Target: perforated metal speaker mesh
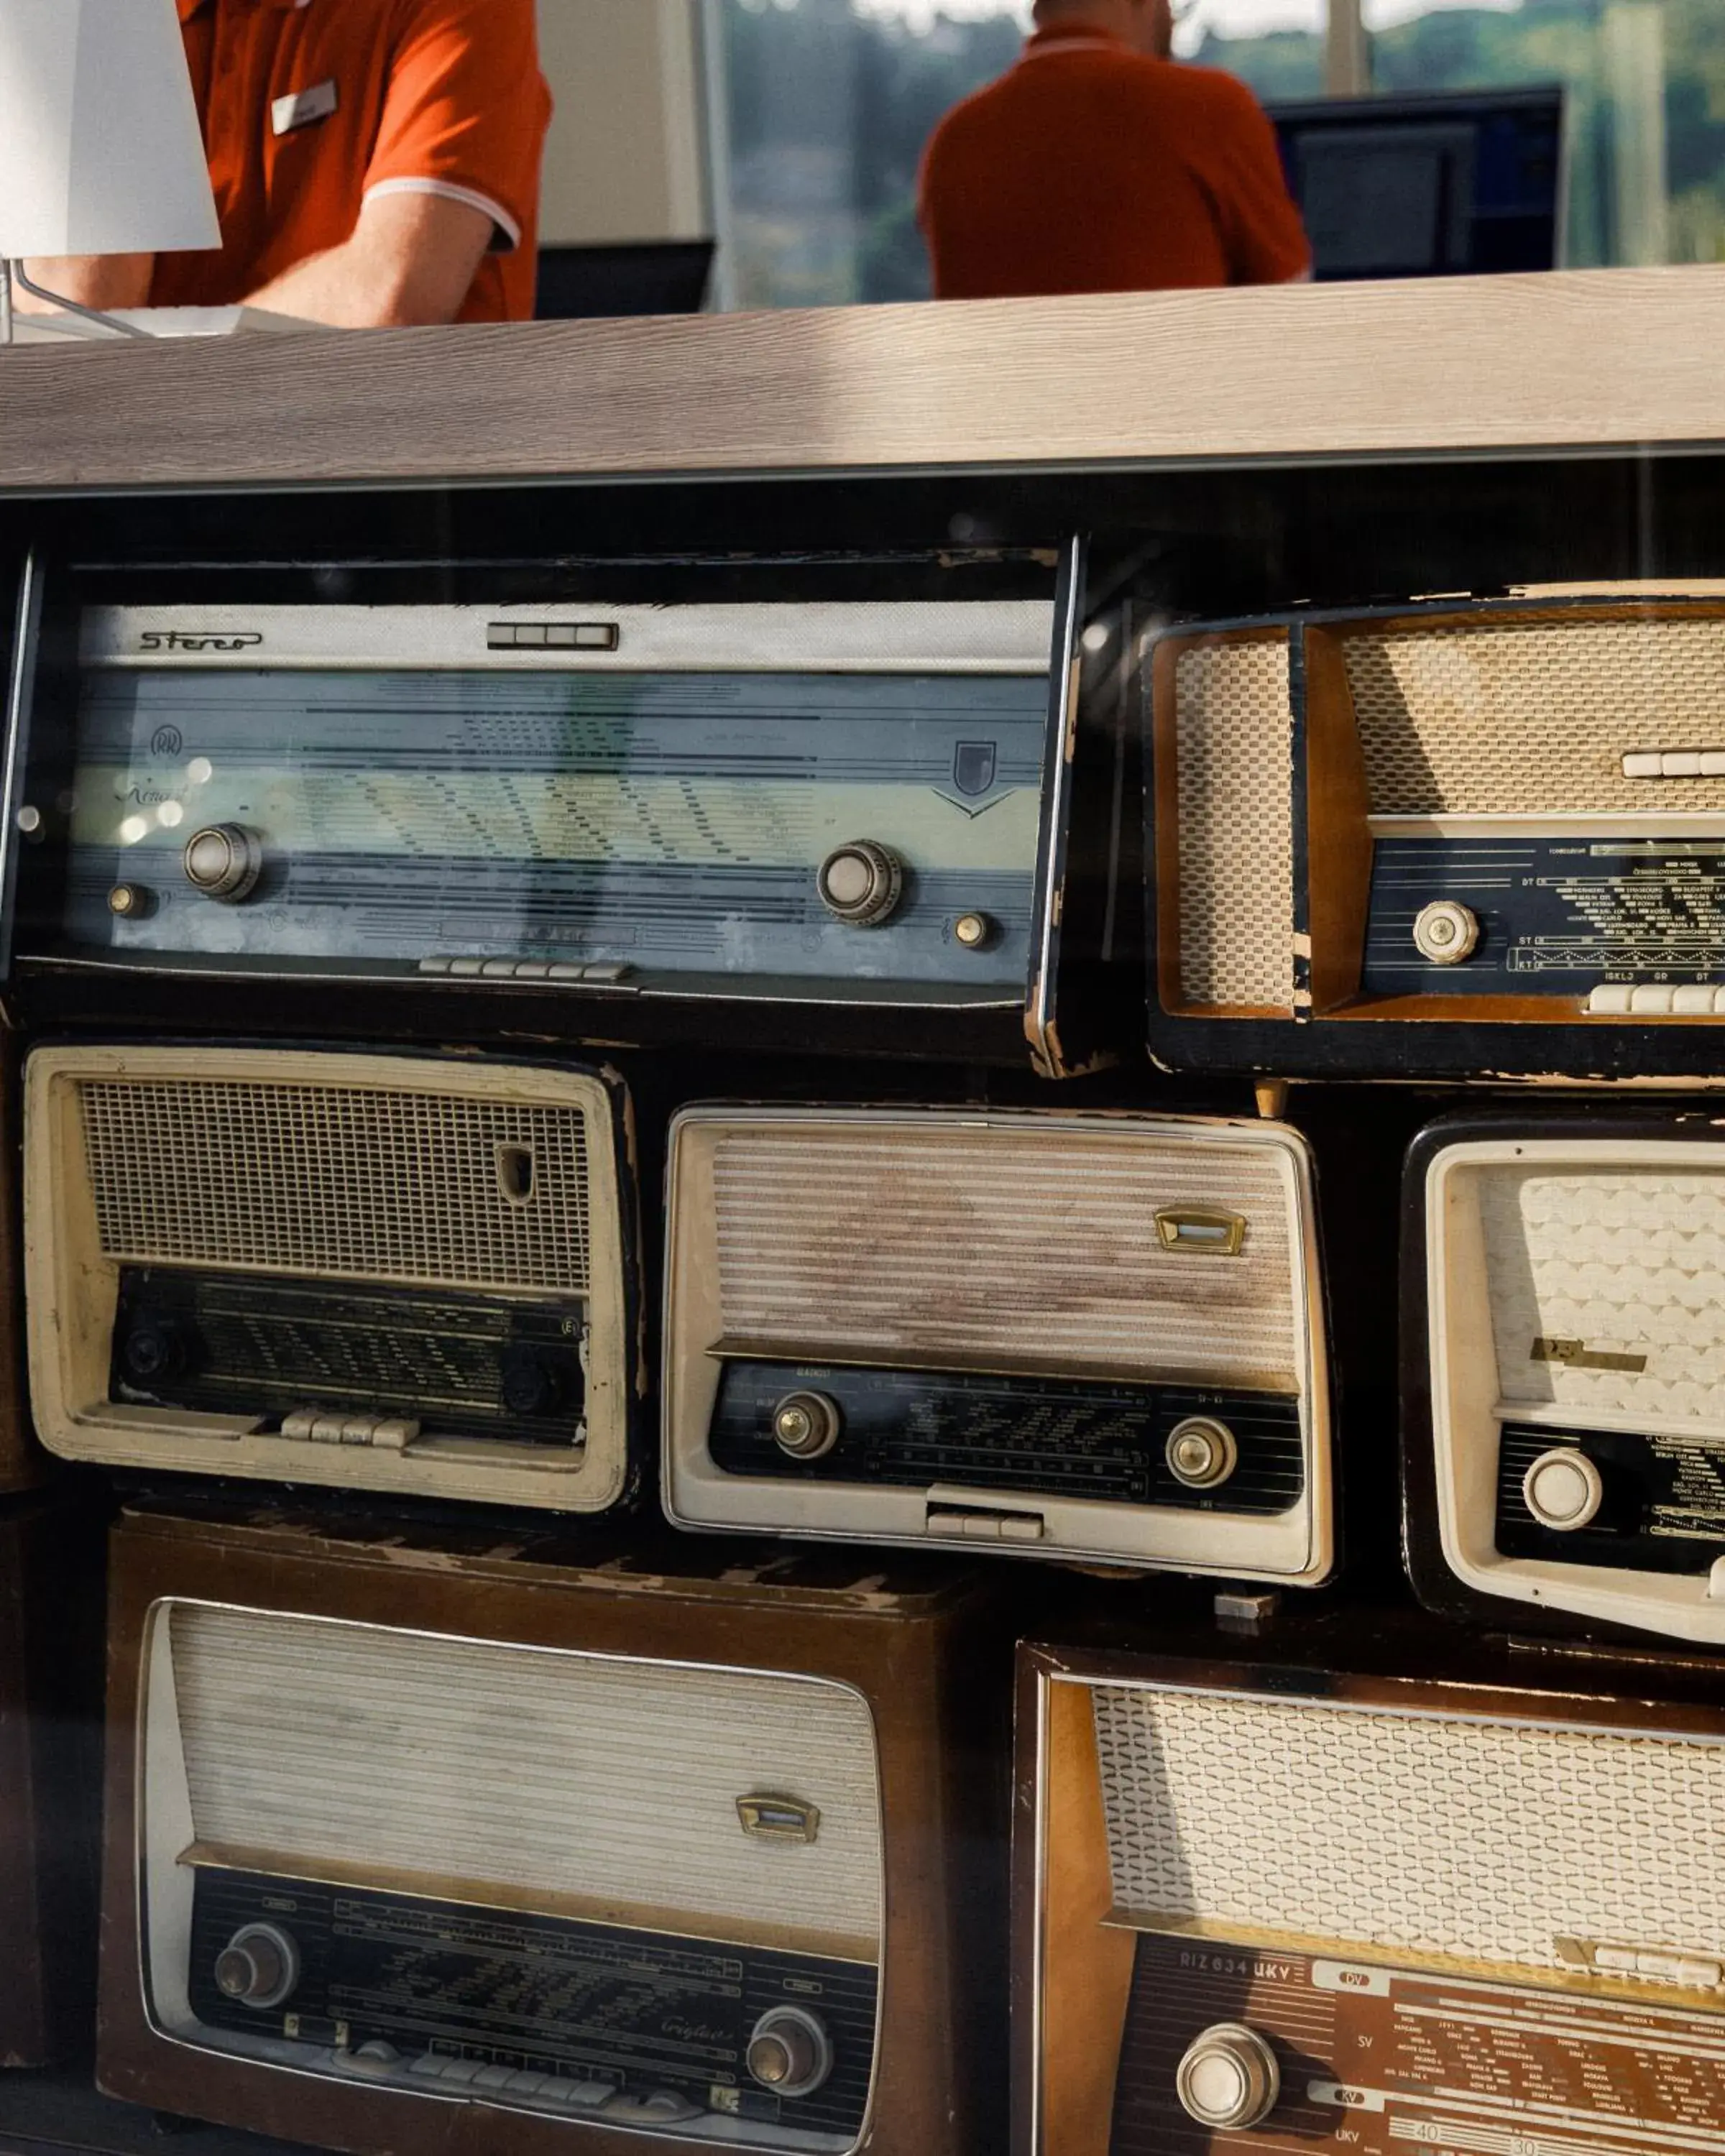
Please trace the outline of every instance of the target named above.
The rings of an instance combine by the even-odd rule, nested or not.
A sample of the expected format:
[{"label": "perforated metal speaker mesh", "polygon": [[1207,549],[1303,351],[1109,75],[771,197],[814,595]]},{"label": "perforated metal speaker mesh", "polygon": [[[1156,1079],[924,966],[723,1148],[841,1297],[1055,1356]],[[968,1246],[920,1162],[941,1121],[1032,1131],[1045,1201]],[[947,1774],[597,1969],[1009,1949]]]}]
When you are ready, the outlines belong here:
[{"label": "perforated metal speaker mesh", "polygon": [[[1481,1168],[1468,1177],[1478,1194],[1501,1399],[1508,1403],[1556,1403],[1580,1414],[1624,1411],[1656,1426],[1725,1421],[1725,1168],[1669,1173],[1587,1165],[1584,1158],[1563,1166]],[[1645,1358],[1641,1372],[1581,1368],[1532,1356],[1536,1340],[1574,1342],[1589,1352]]]},{"label": "perforated metal speaker mesh", "polygon": [[1471,625],[1352,632],[1344,640],[1347,668],[1364,751],[1372,809],[1378,814],[1566,814],[1699,810],[1725,814],[1725,779],[1627,779],[1620,765],[1625,752],[1725,748],[1725,619],[1656,619],[1630,614],[1612,622],[1558,614],[1543,622],[1481,619]]},{"label": "perforated metal speaker mesh", "polygon": [[[744,1126],[720,1140],[715,1168],[721,1317],[726,1336],[873,1361],[910,1352],[983,1369],[1036,1359],[1080,1370],[1211,1375],[1216,1381],[1295,1388],[1304,1306],[1296,1310],[1291,1195],[1280,1152],[1224,1133],[1197,1141],[1025,1126],[967,1127],[931,1120],[927,1127],[842,1122]],[[1224,1207],[1248,1222],[1242,1250],[1234,1258],[1170,1253],[1161,1246],[1155,1217],[1159,1209]]]},{"label": "perforated metal speaker mesh", "polygon": [[1176,674],[1180,979],[1186,999],[1194,1003],[1290,1008],[1293,992],[1293,908],[1291,736],[1287,639],[1279,635],[1194,648],[1179,655]]},{"label": "perforated metal speaker mesh", "polygon": [[[181,1604],[171,1612],[172,1654],[193,1821],[198,1840],[316,1864],[320,1857],[371,1871],[452,1876],[531,1893],[598,1898],[619,1906],[752,1920],[875,1941],[880,1919],[880,1825],[872,1717],[861,1697],[831,1682],[459,1640],[285,1615]],[[820,1811],[814,1841],[768,1841],[744,1833],[736,1801],[761,1793],[793,1797]]]},{"label": "perforated metal speaker mesh", "polygon": [[[119,1078],[79,1083],[88,1167],[104,1253],[116,1260],[467,1286],[503,1291],[584,1291],[588,1280],[588,1139],[582,1111],[462,1095],[287,1083]],[[531,1161],[531,1195],[510,1194]]]},{"label": "perforated metal speaker mesh", "polygon": [[1117,1901],[1137,1914],[1332,1938],[1339,1943],[1541,1969],[1558,1967],[1558,1937],[1715,1952],[1725,1947],[1725,1748],[1712,1742],[1532,1724],[1439,1718],[1248,1697],[1097,1686],[1094,1704]]}]

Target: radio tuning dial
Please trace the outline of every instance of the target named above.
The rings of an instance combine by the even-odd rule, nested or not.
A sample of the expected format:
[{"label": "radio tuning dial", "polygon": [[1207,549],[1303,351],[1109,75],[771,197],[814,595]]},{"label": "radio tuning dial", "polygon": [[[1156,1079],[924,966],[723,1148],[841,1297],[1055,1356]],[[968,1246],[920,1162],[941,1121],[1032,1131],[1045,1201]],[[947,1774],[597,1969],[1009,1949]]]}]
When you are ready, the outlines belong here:
[{"label": "radio tuning dial", "polygon": [[225,1998],[261,2012],[280,2005],[291,1995],[300,1980],[300,1962],[299,1949],[292,1936],[277,1924],[255,1923],[242,1927],[218,1956],[213,1970],[217,1986]]},{"label": "radio tuning dial", "polygon": [[1480,921],[1471,909],[1458,902],[1446,900],[1427,904],[1416,916],[1412,938],[1420,954],[1430,962],[1444,966],[1461,963],[1477,948],[1481,936]]},{"label": "radio tuning dial", "polygon": [[1238,1444],[1231,1430],[1224,1424],[1210,1417],[1189,1417],[1177,1424],[1167,1440],[1165,1456],[1170,1471],[1183,1486],[1204,1491],[1223,1484],[1231,1477],[1238,1465]]},{"label": "radio tuning dial", "polygon": [[229,823],[206,827],[193,834],[186,844],[182,859],[186,877],[201,894],[223,903],[239,904],[254,891],[263,869],[263,849],[259,834],[246,827]]},{"label": "radio tuning dial", "polygon": [[1560,1447],[1541,1455],[1527,1469],[1522,1482],[1522,1494],[1529,1512],[1541,1526],[1558,1532],[1574,1532],[1588,1526],[1599,1514],[1606,1493],[1599,1466],[1577,1447]]},{"label": "radio tuning dial", "polygon": [[171,1316],[143,1316],[132,1324],[124,1337],[121,1353],[126,1374],[143,1386],[161,1383],[182,1374],[190,1360],[190,1341],[186,1327]]},{"label": "radio tuning dial", "polygon": [[552,1358],[527,1347],[515,1345],[506,1348],[501,1358],[501,1387],[503,1404],[510,1413],[526,1419],[554,1414],[564,1403],[564,1373]]},{"label": "radio tuning dial", "polygon": [[798,1391],[787,1395],[776,1404],[772,1419],[773,1436],[780,1449],[793,1459],[810,1461],[824,1456],[836,1445],[844,1424],[840,1409],[829,1396],[814,1391]]},{"label": "radio tuning dial", "polygon": [[752,2078],[783,2097],[795,2098],[811,2095],[828,2079],[834,2064],[833,2043],[822,2020],[801,2007],[786,2006],[768,2010],[754,2025],[745,2059]]},{"label": "radio tuning dial", "polygon": [[1183,2055],[1177,2070],[1176,2086],[1179,2103],[1192,2119],[1213,2129],[1240,2130],[1260,2123],[1274,2107],[1281,2092],[1281,2071],[1275,2053],[1266,2039],[1245,2024],[1226,2023],[1214,2025],[1198,2037]]},{"label": "radio tuning dial", "polygon": [[901,859],[888,847],[870,839],[858,839],[842,845],[827,857],[818,871],[817,887],[821,901],[834,916],[852,926],[871,927],[885,921],[896,910],[903,894],[904,871]]}]

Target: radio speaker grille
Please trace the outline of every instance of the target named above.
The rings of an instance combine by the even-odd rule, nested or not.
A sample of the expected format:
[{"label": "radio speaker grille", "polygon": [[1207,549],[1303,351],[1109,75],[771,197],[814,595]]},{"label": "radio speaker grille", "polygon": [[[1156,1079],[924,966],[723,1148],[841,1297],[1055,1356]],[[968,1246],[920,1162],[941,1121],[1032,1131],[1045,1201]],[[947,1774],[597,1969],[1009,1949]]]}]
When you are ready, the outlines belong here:
[{"label": "radio speaker grille", "polygon": [[505,1291],[585,1292],[588,1280],[588,1189],[586,1128],[581,1111],[428,1091],[282,1083],[100,1079],[79,1085],[89,1171],[103,1250],[113,1260],[433,1283]]},{"label": "radio speaker grille", "polygon": [[[277,1855],[316,1876],[320,1858],[382,1874],[414,1874],[615,1905],[719,1920],[771,1918],[791,1928],[875,1941],[880,1921],[880,1835],[872,1718],[860,1697],[833,1682],[499,1645],[281,1615],[180,1604],[171,1614],[173,1672],[193,1820],[198,1841]],[[790,1796],[819,1808],[814,1842],[754,1839],[742,1830],[736,1800],[759,1793]]]},{"label": "radio speaker grille", "polygon": [[1117,1902],[1137,1917],[1329,1938],[1360,1946],[1545,1969],[1561,1966],[1557,1938],[1713,1951],[1725,1945],[1725,1747],[1698,1740],[1103,1686],[1093,1696]]},{"label": "radio speaker grille", "polygon": [[[1555,1171],[1508,1167],[1476,1170],[1501,1399],[1507,1403],[1553,1403],[1578,1413],[1622,1412],[1666,1424],[1725,1419],[1725,1170],[1664,1173],[1589,1168],[1579,1163]],[[1593,1368],[1533,1356],[1535,1341],[1572,1342],[1591,1353],[1645,1358],[1644,1371]]]},{"label": "radio speaker grille", "polygon": [[1193,1003],[1286,1008],[1292,1003],[1294,911],[1291,792],[1291,726],[1287,641],[1281,636],[1198,646],[1180,654],[1176,675],[1180,977],[1184,996]]},{"label": "radio speaker grille", "polygon": [[1367,766],[1371,808],[1378,814],[1535,815],[1725,810],[1725,782],[1717,779],[1630,780],[1622,773],[1622,755],[1637,750],[1725,748],[1725,620],[1630,616],[1607,622],[1580,615],[1539,621],[1486,621],[1348,634],[1345,640],[1346,664]]},{"label": "radio speaker grille", "polygon": [[[880,1363],[907,1353],[985,1370],[1031,1363],[1149,1377],[1202,1373],[1213,1380],[1296,1390],[1303,1311],[1296,1311],[1291,1194],[1281,1154],[1226,1137],[1177,1142],[1153,1137],[936,1122],[922,1130],[896,1124],[743,1127],[720,1142],[715,1172],[721,1318],[724,1335],[798,1353],[818,1341],[823,1356]],[[1156,1213],[1181,1207],[1226,1208],[1247,1221],[1243,1248],[1235,1258],[1170,1253],[1160,1245]]]}]

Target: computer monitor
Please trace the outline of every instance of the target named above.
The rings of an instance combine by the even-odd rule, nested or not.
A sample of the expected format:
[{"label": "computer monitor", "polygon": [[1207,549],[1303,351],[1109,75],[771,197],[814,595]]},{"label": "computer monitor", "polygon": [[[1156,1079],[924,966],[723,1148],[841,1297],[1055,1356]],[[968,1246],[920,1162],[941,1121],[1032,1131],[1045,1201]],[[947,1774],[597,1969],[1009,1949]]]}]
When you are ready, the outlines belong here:
[{"label": "computer monitor", "polygon": [[1317,101],[1271,108],[1289,186],[1305,218],[1318,280],[1548,270],[1559,261],[1563,172],[1564,90],[1553,87]]},{"label": "computer monitor", "polygon": [[714,239],[541,248],[536,312],[539,319],[561,320],[701,312],[704,305],[716,249]]}]

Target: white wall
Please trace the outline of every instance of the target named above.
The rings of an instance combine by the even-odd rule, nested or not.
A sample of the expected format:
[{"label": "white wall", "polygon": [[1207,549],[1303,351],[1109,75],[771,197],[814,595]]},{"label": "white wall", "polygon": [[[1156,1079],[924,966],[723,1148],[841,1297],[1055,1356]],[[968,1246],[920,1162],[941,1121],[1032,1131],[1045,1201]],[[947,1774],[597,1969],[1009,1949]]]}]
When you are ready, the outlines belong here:
[{"label": "white wall", "polygon": [[557,106],[546,151],[541,239],[547,244],[701,237],[712,230],[703,151],[703,99],[695,0],[539,0],[542,60]]}]

